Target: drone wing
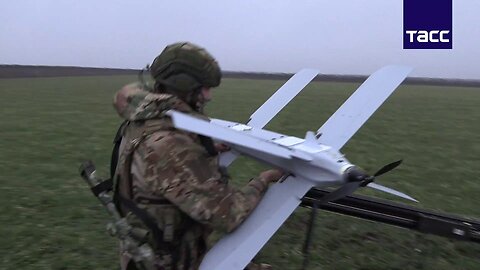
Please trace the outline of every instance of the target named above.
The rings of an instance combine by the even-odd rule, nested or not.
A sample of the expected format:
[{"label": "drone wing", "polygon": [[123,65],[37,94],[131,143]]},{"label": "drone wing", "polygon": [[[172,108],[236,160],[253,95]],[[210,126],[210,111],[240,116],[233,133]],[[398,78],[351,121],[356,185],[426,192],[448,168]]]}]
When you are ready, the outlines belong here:
[{"label": "drone wing", "polygon": [[200,266],[199,270],[242,270],[248,264],[291,214],[298,206],[301,202],[301,198],[314,186],[311,182],[297,177],[290,176],[285,181],[272,185],[267,191],[260,203],[243,223],[231,233],[225,236],[208,251]]},{"label": "drone wing", "polygon": [[[294,75],[280,88],[261,106],[251,115],[247,125],[256,128],[262,128],[279,112],[312,80],[319,74],[318,70],[308,69],[303,69]],[[233,150],[221,154],[219,164],[224,167],[227,167],[238,157],[239,153]]]},{"label": "drone wing", "polygon": [[319,140],[320,143],[328,145],[338,150],[342,148],[343,146],[372,115],[400,84],[412,70],[412,68],[403,66],[386,66],[370,76],[320,128],[316,133],[321,133]]},{"label": "drone wing", "polygon": [[247,125],[258,128],[262,128],[285,106],[312,80],[320,73],[316,70],[310,69],[303,69],[290,78],[284,85],[280,88],[261,106],[251,115]]},{"label": "drone wing", "polygon": [[247,134],[233,129],[228,128],[200,119],[191,116],[174,110],[171,110],[165,113],[172,118],[173,123],[176,128],[221,140],[242,149],[242,153],[258,158],[256,157],[259,152],[266,156],[266,162],[270,158],[274,157],[284,159],[290,159],[293,157],[299,158],[305,160],[310,160],[312,158],[300,152],[296,152],[271,142]]}]

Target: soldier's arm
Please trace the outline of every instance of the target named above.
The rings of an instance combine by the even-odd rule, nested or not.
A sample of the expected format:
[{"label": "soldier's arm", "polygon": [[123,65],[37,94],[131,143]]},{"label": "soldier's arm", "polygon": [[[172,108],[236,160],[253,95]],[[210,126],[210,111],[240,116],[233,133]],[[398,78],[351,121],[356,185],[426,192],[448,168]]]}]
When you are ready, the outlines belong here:
[{"label": "soldier's arm", "polygon": [[186,134],[173,134],[165,137],[151,140],[147,147],[148,154],[146,158],[148,171],[147,182],[156,194],[163,196],[174,204],[196,221],[209,225],[217,230],[230,232],[242,222],[257,205],[267,188],[270,181],[264,174],[254,178],[245,186],[239,189],[228,185],[222,176],[214,159],[208,157],[206,152],[202,146],[196,143]]}]

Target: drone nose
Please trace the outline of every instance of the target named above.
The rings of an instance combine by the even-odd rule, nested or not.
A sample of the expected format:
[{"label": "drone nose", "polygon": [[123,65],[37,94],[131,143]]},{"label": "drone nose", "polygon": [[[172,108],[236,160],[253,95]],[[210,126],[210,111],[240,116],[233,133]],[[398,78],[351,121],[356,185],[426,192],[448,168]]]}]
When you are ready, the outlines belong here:
[{"label": "drone nose", "polygon": [[348,169],[346,173],[347,177],[347,182],[360,182],[365,180],[369,178],[370,176],[365,172],[359,168],[357,167],[352,167]]}]

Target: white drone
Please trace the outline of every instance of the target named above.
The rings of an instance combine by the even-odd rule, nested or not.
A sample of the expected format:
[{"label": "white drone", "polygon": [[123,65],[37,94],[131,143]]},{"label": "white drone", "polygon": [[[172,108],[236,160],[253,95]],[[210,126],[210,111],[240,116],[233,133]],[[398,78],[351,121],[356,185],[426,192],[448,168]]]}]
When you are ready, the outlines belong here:
[{"label": "white drone", "polygon": [[369,77],[357,90],[324,124],[316,133],[309,131],[304,139],[280,134],[262,129],[265,125],[317,75],[318,71],[307,69],[296,74],[288,81],[256,111],[251,116],[247,124],[243,124],[216,119],[207,122],[173,110],[168,112],[176,128],[199,134],[213,138],[231,146],[232,151],[224,153],[220,156],[220,166],[229,166],[240,153],[291,173],[285,180],[272,185],[258,205],[247,219],[231,233],[222,238],[206,255],[201,264],[200,270],[241,270],[246,266],[299,205],[303,196],[313,187],[324,187],[340,185],[340,187],[324,197],[322,203],[339,199],[352,193],[359,187],[366,186],[414,201],[416,200],[405,194],[377,184],[373,182],[374,178],[397,167],[402,161],[394,162],[385,166],[372,176],[369,175],[348,161],[339,151],[343,146],[370,117],[410,73],[412,68],[400,66],[388,66],[379,70]]}]

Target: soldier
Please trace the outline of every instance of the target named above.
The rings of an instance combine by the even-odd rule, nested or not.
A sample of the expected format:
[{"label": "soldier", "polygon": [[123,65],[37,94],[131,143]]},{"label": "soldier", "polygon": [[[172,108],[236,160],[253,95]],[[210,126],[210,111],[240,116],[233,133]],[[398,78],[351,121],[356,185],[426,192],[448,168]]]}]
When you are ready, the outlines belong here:
[{"label": "soldier", "polygon": [[[242,223],[256,206],[271,183],[279,180],[283,173],[275,169],[269,170],[250,180],[247,185],[239,189],[228,184],[229,177],[223,168],[218,166],[218,153],[229,149],[221,145],[215,146],[210,138],[175,129],[170,118],[164,115],[165,111],[173,109],[207,120],[203,112],[204,105],[211,99],[211,88],[219,86],[221,78],[221,72],[217,62],[207,51],[193,44],[185,42],[168,45],[151,65],[150,72],[155,81],[153,89],[149,90],[141,84],[133,84],[125,86],[115,95],[114,106],[120,116],[126,120],[121,131],[122,141],[120,145],[118,163],[115,173],[115,187],[119,209],[134,227],[145,232],[142,241],[150,243],[156,252],[158,269],[186,270],[197,269],[207,250],[206,237],[214,230],[229,233]],[[123,252],[121,261],[122,269],[136,269],[134,263],[130,261],[127,253]],[[271,269],[270,265],[250,263],[247,269]]]}]

